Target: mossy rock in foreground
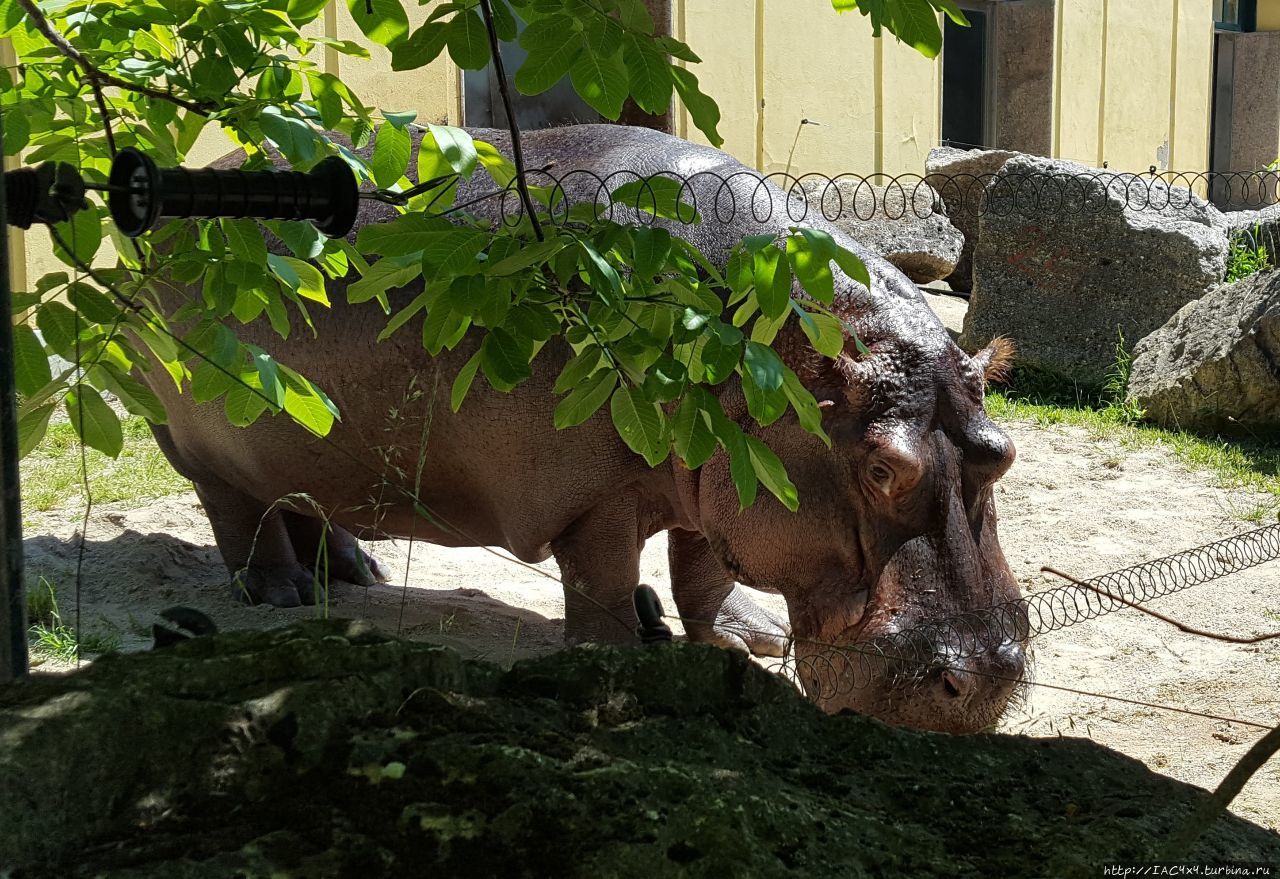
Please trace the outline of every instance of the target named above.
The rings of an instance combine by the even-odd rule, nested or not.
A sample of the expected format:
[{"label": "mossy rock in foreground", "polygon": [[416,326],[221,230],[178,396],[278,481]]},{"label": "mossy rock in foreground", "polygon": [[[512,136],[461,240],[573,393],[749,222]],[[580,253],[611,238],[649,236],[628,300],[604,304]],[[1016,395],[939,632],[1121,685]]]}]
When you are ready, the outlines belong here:
[{"label": "mossy rock in foreground", "polygon": [[[0,691],[0,873],[120,877],[539,876],[572,877],[739,876],[1062,876],[1095,874],[1102,862],[1147,860],[1206,794],[1085,740],[993,736],[953,737],[893,729],[860,716],[825,717],[780,680],[731,652],[685,644],[627,651],[584,647],[518,664],[510,671],[462,660],[448,649],[390,639],[356,623],[311,623],[289,629],[197,639],[167,651],[107,658],[69,676],[34,678]],[[1217,822],[1194,852],[1198,861],[1280,862],[1280,836],[1233,817]]]}]

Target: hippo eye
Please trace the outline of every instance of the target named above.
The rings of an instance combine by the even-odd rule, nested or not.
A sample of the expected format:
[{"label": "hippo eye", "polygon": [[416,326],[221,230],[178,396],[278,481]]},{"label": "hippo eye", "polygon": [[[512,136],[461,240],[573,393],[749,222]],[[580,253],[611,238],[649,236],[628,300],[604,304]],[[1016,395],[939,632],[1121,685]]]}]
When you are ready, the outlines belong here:
[{"label": "hippo eye", "polygon": [[867,476],[875,488],[887,496],[892,495],[894,480],[894,473],[885,463],[875,462],[868,467]]}]

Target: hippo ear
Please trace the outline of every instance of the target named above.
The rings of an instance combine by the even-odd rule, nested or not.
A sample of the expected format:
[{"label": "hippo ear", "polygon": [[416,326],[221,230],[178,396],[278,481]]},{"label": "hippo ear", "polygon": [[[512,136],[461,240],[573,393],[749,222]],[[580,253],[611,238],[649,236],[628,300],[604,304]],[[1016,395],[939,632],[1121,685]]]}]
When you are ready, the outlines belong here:
[{"label": "hippo ear", "polygon": [[1009,377],[1016,354],[1016,345],[1012,340],[1006,337],[997,337],[986,347],[973,356],[973,364],[983,375],[986,382],[999,383],[1004,383]]}]

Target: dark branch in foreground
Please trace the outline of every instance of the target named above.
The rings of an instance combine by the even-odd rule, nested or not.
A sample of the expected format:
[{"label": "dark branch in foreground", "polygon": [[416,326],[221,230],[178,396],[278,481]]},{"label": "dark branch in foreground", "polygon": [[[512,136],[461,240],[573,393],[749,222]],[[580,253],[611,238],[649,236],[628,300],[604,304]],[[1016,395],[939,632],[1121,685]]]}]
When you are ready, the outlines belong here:
[{"label": "dark branch in foreground", "polygon": [[536,214],[525,176],[525,170],[520,131],[515,116],[501,52],[501,45],[497,34],[490,0],[480,0],[480,5],[488,34],[493,62],[512,140],[513,159],[516,171],[516,183],[523,206],[529,217],[536,238],[540,241],[544,240],[544,233]]}]

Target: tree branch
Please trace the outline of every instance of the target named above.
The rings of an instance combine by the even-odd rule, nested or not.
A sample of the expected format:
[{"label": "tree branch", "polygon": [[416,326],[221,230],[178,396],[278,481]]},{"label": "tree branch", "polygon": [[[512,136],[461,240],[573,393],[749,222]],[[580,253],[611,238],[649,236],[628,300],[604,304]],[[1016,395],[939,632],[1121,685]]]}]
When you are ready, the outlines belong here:
[{"label": "tree branch", "polygon": [[1049,573],[1062,578],[1081,588],[1087,589],[1111,600],[1141,612],[1177,628],[1184,633],[1229,643],[1249,645],[1280,638],[1280,632],[1265,634],[1248,638],[1244,638],[1210,632],[1192,627],[1117,595],[1051,567],[1046,566],[1041,568],[1042,572]]},{"label": "tree branch", "polygon": [[[17,0],[18,4],[30,17],[37,30],[63,55],[74,62],[81,68],[94,91],[105,120],[109,119],[101,89],[102,85],[109,85],[159,100],[164,100],[203,116],[209,116],[212,105],[205,103],[194,103],[178,97],[168,92],[129,82],[99,70],[61,34],[35,4],[34,0]],[[108,122],[107,134],[109,142],[112,140]]]},{"label": "tree branch", "polygon": [[526,180],[520,130],[515,117],[501,53],[501,46],[497,33],[490,0],[480,0],[480,5],[488,34],[493,61],[505,112],[507,116],[512,143],[513,156],[516,173],[517,188],[524,208],[529,217],[536,238],[541,242],[546,237],[538,220]]}]

